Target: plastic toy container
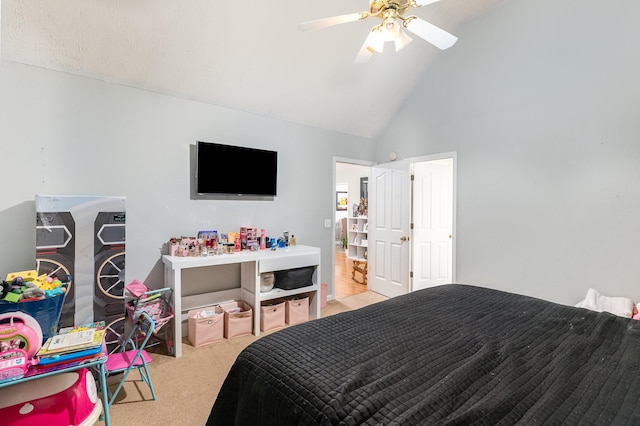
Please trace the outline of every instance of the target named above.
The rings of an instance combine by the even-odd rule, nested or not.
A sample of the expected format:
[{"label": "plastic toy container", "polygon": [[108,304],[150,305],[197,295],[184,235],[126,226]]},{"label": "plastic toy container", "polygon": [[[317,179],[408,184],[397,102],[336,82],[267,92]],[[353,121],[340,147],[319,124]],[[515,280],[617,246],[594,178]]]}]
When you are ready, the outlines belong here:
[{"label": "plastic toy container", "polygon": [[58,325],[62,309],[65,296],[63,294],[44,299],[24,302],[12,302],[0,301],[0,315],[11,312],[23,312],[34,318],[39,324],[42,330],[43,339],[42,343],[57,333],[58,329]]}]

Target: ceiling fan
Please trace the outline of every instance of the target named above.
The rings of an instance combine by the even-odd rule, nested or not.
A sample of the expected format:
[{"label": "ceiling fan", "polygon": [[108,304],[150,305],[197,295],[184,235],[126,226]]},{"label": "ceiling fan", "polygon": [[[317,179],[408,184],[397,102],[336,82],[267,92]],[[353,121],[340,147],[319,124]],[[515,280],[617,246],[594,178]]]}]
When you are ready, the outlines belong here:
[{"label": "ceiling fan", "polygon": [[369,11],[358,12],[310,21],[298,24],[298,29],[302,31],[312,30],[373,17],[379,18],[382,22],[372,28],[357,56],[355,62],[359,63],[367,61],[375,52],[383,52],[385,41],[393,41],[397,52],[413,40],[403,29],[407,30],[443,50],[449,48],[457,41],[457,37],[415,16],[404,16],[409,9],[421,7],[436,2],[440,0],[370,0]]}]

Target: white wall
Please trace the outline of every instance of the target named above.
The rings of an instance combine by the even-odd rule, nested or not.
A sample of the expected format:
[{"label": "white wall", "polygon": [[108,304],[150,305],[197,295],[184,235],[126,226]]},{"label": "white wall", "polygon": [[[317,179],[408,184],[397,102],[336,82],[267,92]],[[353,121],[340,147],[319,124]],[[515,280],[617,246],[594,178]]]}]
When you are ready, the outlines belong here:
[{"label": "white wall", "polygon": [[[324,219],[333,219],[335,211],[335,189],[333,185],[333,159],[335,155],[372,161],[375,154],[374,141],[270,119],[201,103],[6,61],[0,61],[0,157],[2,161],[0,220],[3,242],[0,246],[0,274],[35,268],[35,195],[108,195],[125,196],[127,213],[126,280],[138,279],[154,287],[162,286],[163,274],[161,259],[163,245],[172,236],[193,235],[202,229],[217,229],[222,232],[237,231],[240,226],[257,226],[276,236],[286,230],[296,235],[297,244],[319,246],[322,250],[322,282],[333,282],[331,257],[334,241],[331,228],[324,228]],[[196,140],[200,140],[275,150],[279,152],[278,197],[273,201],[190,200],[190,155]],[[220,164],[217,171],[222,179],[241,179],[242,166]]]},{"label": "white wall", "polygon": [[521,0],[504,2],[458,32],[459,43],[443,53],[379,139],[377,160],[384,163],[390,151],[396,151],[401,158],[453,151],[458,151],[457,281],[488,286],[574,304],[583,298],[590,286],[605,294],[626,296],[640,302],[640,79],[640,55],[638,50],[640,2],[621,0],[602,1],[590,0]]},{"label": "white wall", "polygon": [[[386,162],[391,150],[401,158],[453,151],[458,151],[457,275],[459,282],[485,285],[570,303],[578,302],[590,286],[610,295],[625,295],[640,301],[638,246],[640,239],[640,82],[640,57],[638,53],[640,2],[624,0],[599,1],[593,0],[523,0],[502,2],[479,19],[455,31],[460,41],[452,48],[443,52],[380,138],[376,149],[369,140],[273,120],[209,105],[0,60],[0,156],[2,163],[0,210],[0,274],[33,267],[35,247],[34,194],[126,195],[127,199],[127,280],[135,278],[161,283],[160,247],[172,235],[192,234],[203,228],[231,229],[243,225],[263,226],[270,232],[294,232],[300,244],[319,245],[323,251],[323,281],[332,281],[330,253],[334,235],[322,223],[335,214],[335,190],[332,179],[332,156]],[[189,146],[199,139],[273,149],[281,153],[280,195],[274,202],[189,200]]]}]

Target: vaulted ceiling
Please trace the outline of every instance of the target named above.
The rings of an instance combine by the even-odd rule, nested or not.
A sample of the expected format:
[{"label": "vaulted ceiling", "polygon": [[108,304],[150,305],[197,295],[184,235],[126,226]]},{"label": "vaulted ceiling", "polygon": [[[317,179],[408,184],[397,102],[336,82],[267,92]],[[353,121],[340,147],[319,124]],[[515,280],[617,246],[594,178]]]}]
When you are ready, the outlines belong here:
[{"label": "vaulted ceiling", "polygon": [[[354,64],[354,60],[369,31],[379,20],[372,18],[307,32],[298,31],[296,25],[302,22],[355,12],[368,11],[368,0],[290,0],[231,2],[192,0],[183,1],[167,0],[2,0],[1,52],[4,59],[200,101],[260,115],[365,137],[375,137],[384,128],[429,66],[447,53],[414,36],[414,41],[397,53],[388,42],[384,53],[375,55],[366,64]],[[502,0],[442,0],[412,11],[415,15],[455,35],[462,26]]]}]

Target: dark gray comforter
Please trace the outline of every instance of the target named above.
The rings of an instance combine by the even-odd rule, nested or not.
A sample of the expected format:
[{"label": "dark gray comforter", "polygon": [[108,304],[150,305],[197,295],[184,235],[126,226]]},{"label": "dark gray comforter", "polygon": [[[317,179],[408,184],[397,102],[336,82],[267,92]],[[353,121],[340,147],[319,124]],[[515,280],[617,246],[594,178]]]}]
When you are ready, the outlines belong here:
[{"label": "dark gray comforter", "polygon": [[521,295],[467,285],[445,285],[415,292],[356,310],[286,328],[255,341],[241,353],[229,373],[210,413],[207,425],[404,425],[509,425],[520,424],[581,425],[640,424],[640,321],[563,305]]}]

